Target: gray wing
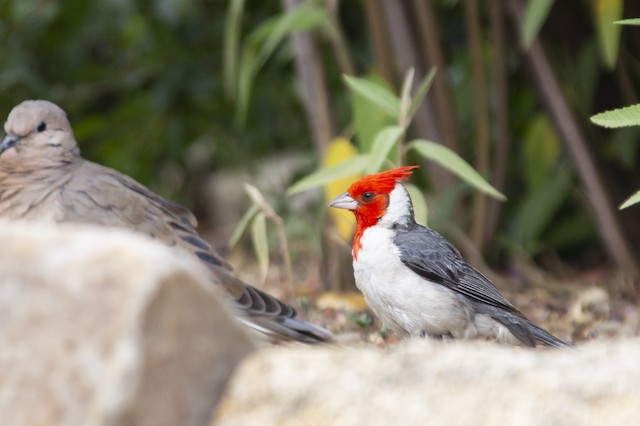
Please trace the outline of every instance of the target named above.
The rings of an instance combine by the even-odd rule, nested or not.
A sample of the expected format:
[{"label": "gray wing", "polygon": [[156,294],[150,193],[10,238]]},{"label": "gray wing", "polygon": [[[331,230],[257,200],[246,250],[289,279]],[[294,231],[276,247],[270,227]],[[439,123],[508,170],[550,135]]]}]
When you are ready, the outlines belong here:
[{"label": "gray wing", "polygon": [[456,248],[437,232],[414,223],[405,228],[399,229],[393,240],[400,249],[402,262],[419,275],[432,282],[440,284],[477,302],[504,309],[519,316],[523,316],[509,301],[504,298],[486,277],[470,265],[466,263]]},{"label": "gray wing", "polygon": [[308,342],[326,341],[331,339],[330,333],[320,327],[295,319],[297,312],[292,306],[255,288],[236,277],[228,263],[205,241],[198,234],[196,228],[197,224],[194,215],[186,208],[159,196],[134,180],[114,170],[85,160],[61,190],[60,200],[62,213],[61,222],[84,223],[125,228],[147,235],[166,244],[189,252],[205,264],[211,272],[213,282],[222,285],[230,296],[235,300],[237,308],[246,315],[249,323],[256,328],[277,337],[286,337]]}]

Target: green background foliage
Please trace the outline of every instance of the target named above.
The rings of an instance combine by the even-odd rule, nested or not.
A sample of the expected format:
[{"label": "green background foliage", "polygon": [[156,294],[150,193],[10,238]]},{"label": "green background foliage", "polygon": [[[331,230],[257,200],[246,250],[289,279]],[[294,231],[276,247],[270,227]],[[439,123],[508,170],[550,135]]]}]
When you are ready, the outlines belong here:
[{"label": "green background foliage", "polygon": [[[238,1],[141,0],[65,1],[8,0],[0,3],[0,114],[5,116],[15,104],[30,98],[46,98],[62,106],[68,113],[84,156],[127,173],[164,195],[198,209],[197,188],[211,170],[255,169],[264,158],[287,152],[301,153],[310,159],[309,175],[323,162],[301,102],[303,86],[292,64],[296,53],[288,39],[293,30],[310,29],[316,38],[336,125],[335,137],[346,134],[362,152],[370,152],[380,131],[398,123],[405,68],[390,81],[376,62],[372,28],[367,23],[367,1],[338,1],[335,15],[325,1],[306,2],[296,21],[286,17],[279,2]],[[586,2],[580,0],[504,2],[506,30],[502,37],[506,47],[500,48],[491,34],[490,2],[479,2],[481,44],[479,53],[486,76],[486,98],[474,101],[474,74],[464,7],[473,2],[458,0],[430,1],[439,24],[438,35],[445,66],[437,71],[447,79],[453,104],[450,117],[459,136],[455,152],[494,186],[496,162],[483,171],[478,165],[478,101],[489,107],[489,149],[495,152],[498,80],[493,65],[498,58],[505,59],[509,107],[506,126],[510,138],[504,183],[496,188],[508,198],[483,250],[494,261],[504,253],[549,254],[571,260],[588,258],[595,251],[600,259],[607,252],[579,172],[578,160],[569,151],[565,135],[557,129],[560,120],[549,108],[539,88],[547,83],[530,78],[532,68],[518,48],[535,49],[536,41],[541,42],[566,101],[600,170],[599,176],[616,206],[640,187],[638,167],[638,128],[612,130],[595,127],[588,119],[595,113],[638,103],[640,34],[636,27],[615,25],[611,21],[640,16],[637,2],[618,0]],[[475,189],[459,182],[441,191],[428,174],[433,166],[427,162],[413,181],[427,195],[430,225],[444,230],[450,222],[467,232],[473,227]],[[419,140],[400,152],[404,164],[422,163],[427,141],[441,144],[411,125],[401,142]],[[333,44],[341,33],[355,69],[347,85]],[[426,40],[412,8],[416,5],[407,1],[407,29],[418,47]],[[634,242],[640,241],[637,219],[627,212],[618,217],[624,233]],[[524,24],[518,34],[508,4],[522,4]],[[386,166],[396,144],[390,140],[376,165]],[[326,207],[320,196],[312,207],[320,219]],[[354,85],[366,85],[370,89],[352,92]],[[425,102],[433,102],[433,87]],[[357,159],[365,169],[371,163]],[[382,95],[373,100],[367,93]],[[425,77],[416,76],[416,85]]]}]

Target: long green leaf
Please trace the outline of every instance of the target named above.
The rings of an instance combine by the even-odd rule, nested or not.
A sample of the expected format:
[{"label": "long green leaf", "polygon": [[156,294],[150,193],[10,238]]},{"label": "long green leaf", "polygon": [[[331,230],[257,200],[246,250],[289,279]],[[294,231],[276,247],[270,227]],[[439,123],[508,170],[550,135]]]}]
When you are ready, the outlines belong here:
[{"label": "long green leaf", "polygon": [[604,64],[608,69],[613,70],[617,62],[618,55],[620,44],[620,31],[621,29],[619,25],[614,25],[613,22],[621,19],[623,12],[623,0],[595,0],[594,5],[594,18],[596,25],[596,31],[601,54]]},{"label": "long green leaf", "polygon": [[329,22],[325,11],[311,2],[306,2],[288,12],[282,13],[264,22],[253,30],[248,36],[244,44],[238,74],[238,97],[236,111],[236,120],[238,124],[244,124],[249,102],[249,97],[255,76],[280,44],[292,33],[298,31],[309,30],[321,27]]},{"label": "long green leaf", "polygon": [[261,192],[254,186],[248,183],[244,183],[244,189],[253,202],[264,210],[268,204]]},{"label": "long green leaf", "polygon": [[545,21],[554,3],[554,0],[529,0],[527,3],[524,15],[524,19],[521,36],[521,45],[524,49],[528,49],[533,41],[536,37]]},{"label": "long green leaf", "polygon": [[404,132],[403,128],[399,126],[388,126],[379,132],[374,140],[371,152],[369,154],[369,163],[366,170],[366,173],[374,173],[380,170],[384,162],[388,157],[392,149],[398,143]]},{"label": "long green leaf", "polygon": [[624,209],[640,202],[640,190],[626,200],[620,207],[620,209]]},{"label": "long green leaf", "polygon": [[[372,148],[375,137],[384,127],[396,124],[398,118],[391,116],[377,104],[358,92],[353,92],[352,103],[354,123],[359,147],[361,152],[370,152]],[[368,77],[374,81],[380,81],[380,84],[384,84],[384,80],[377,76]]]},{"label": "long green leaf", "polygon": [[630,18],[632,19],[627,19],[615,21],[614,24],[623,25],[640,25],[640,18]]},{"label": "long green leaf", "polygon": [[337,179],[351,175],[363,172],[369,163],[369,156],[361,154],[328,168],[323,168],[303,178],[291,186],[287,191],[288,196],[307,190],[322,186]]},{"label": "long green leaf", "polygon": [[432,84],[437,71],[437,67],[432,67],[428,74],[423,80],[419,86],[415,94],[408,112],[407,114],[406,121],[408,124],[412,120],[417,110],[420,106],[424,100]]},{"label": "long green leaf", "polygon": [[264,282],[268,271],[269,261],[269,252],[266,225],[266,218],[264,213],[260,212],[253,218],[251,229],[251,235],[254,248],[258,260],[261,276],[260,282]]},{"label": "long green leaf", "polygon": [[408,119],[407,120],[409,110],[411,105],[411,90],[413,86],[415,71],[413,67],[410,67],[405,76],[401,92],[400,101],[400,108],[399,112],[398,121],[402,126],[406,128],[410,123]]},{"label": "long green leaf", "polygon": [[633,105],[617,109],[607,111],[599,113],[591,117],[592,122],[598,125],[609,128],[616,128],[640,125],[640,104]]},{"label": "long green leaf", "polygon": [[408,145],[409,149],[413,149],[422,156],[435,162],[454,173],[467,182],[488,195],[499,200],[506,200],[506,197],[486,181],[478,172],[456,153],[443,145],[424,140],[414,140]]},{"label": "long green leaf", "polygon": [[230,98],[235,95],[237,83],[236,77],[237,73],[239,50],[239,44],[242,16],[245,0],[230,0],[225,20],[224,39],[224,72],[225,94]]},{"label": "long green leaf", "polygon": [[349,88],[355,92],[360,94],[373,102],[377,105],[394,119],[398,117],[400,109],[400,101],[398,97],[386,87],[382,85],[367,79],[353,77],[345,75],[344,79]]},{"label": "long green leaf", "polygon": [[232,235],[229,241],[229,247],[233,248],[239,241],[242,236],[245,232],[250,222],[260,209],[258,205],[252,204],[248,210],[245,213],[234,230]]}]

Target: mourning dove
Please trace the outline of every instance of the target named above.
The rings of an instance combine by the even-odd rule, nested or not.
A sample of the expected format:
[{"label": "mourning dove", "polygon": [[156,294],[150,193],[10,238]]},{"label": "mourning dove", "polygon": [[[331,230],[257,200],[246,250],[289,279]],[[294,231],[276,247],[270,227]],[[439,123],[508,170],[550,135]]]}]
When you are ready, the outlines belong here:
[{"label": "mourning dove", "polygon": [[296,319],[296,311],[293,307],[245,283],[235,276],[229,264],[197,234],[195,217],[188,209],[161,197],[133,179],[114,170],[86,160],[81,157],[71,126],[63,110],[52,102],[41,100],[28,100],[13,108],[5,124],[6,136],[0,146],[0,218],[19,219],[64,223],[79,223],[126,228],[149,236],[179,250],[187,251],[204,263],[211,272],[211,280],[222,286],[235,302],[234,307],[241,312],[240,319],[251,327],[276,338],[291,339],[312,343],[331,340],[331,334],[318,326]]}]

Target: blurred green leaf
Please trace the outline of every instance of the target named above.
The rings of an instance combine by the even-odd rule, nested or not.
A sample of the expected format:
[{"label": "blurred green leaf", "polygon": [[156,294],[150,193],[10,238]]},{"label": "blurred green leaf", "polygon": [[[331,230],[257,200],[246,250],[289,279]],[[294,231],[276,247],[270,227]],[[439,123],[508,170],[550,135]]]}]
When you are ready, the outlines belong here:
[{"label": "blurred green leaf", "polygon": [[429,141],[418,139],[408,144],[408,148],[414,150],[422,156],[430,160],[435,162],[454,173],[467,182],[488,195],[499,200],[506,200],[506,197],[492,186],[471,166],[457,154],[448,148],[440,144]]},{"label": "blurred green leaf", "polygon": [[260,191],[254,186],[248,183],[244,183],[244,187],[245,191],[254,203],[260,207],[263,211],[270,208],[267,202]]},{"label": "blurred green leaf", "polygon": [[229,241],[229,247],[231,248],[235,247],[247,229],[249,224],[256,214],[260,211],[260,207],[254,203],[249,208],[245,213],[235,228]]},{"label": "blurred green leaf", "polygon": [[244,8],[245,0],[230,0],[225,20],[224,39],[224,71],[225,93],[230,98],[236,94],[236,80],[238,63],[239,49],[242,15]]},{"label": "blurred green leaf", "polygon": [[266,279],[269,263],[269,251],[266,224],[266,218],[264,212],[258,212],[255,216],[252,222],[251,231],[251,235],[254,248],[258,261],[261,275],[260,282],[264,282]]},{"label": "blurred green leaf", "polygon": [[413,86],[414,77],[415,71],[413,67],[410,67],[407,72],[406,72],[401,91],[400,100],[400,106],[399,111],[398,122],[401,126],[405,128],[409,125],[410,121],[408,112],[410,108],[411,104],[411,90]]},{"label": "blurred green leaf", "polygon": [[371,152],[369,154],[369,163],[366,170],[366,173],[374,173],[380,170],[383,164],[388,157],[391,151],[398,143],[404,132],[403,128],[399,126],[389,126],[380,131],[374,140]]},{"label": "blurred green leaf", "polygon": [[529,0],[527,3],[524,15],[524,20],[522,28],[521,41],[521,45],[524,49],[528,49],[533,41],[539,33],[540,29],[546,20],[551,9],[554,3],[554,0]]},{"label": "blurred green leaf", "polygon": [[540,113],[532,117],[525,130],[523,144],[522,161],[522,167],[523,175],[530,190],[535,190],[548,184],[548,180],[557,166],[561,153],[561,145],[554,127],[547,115]]},{"label": "blurred green leaf", "polygon": [[609,70],[613,70],[616,66],[620,44],[620,25],[614,25],[614,21],[618,21],[622,18],[623,10],[623,0],[594,0],[594,17],[600,50],[603,61],[605,65]]},{"label": "blurred green leaf", "polygon": [[369,156],[361,154],[357,156],[328,168],[322,168],[298,181],[290,187],[287,191],[288,196],[307,190],[322,186],[328,183],[341,178],[354,174],[362,173],[369,163]]},{"label": "blurred green leaf", "polygon": [[620,207],[620,209],[624,209],[640,202],[640,190],[626,200]]},{"label": "blurred green leaf", "polygon": [[[597,238],[597,231],[593,224],[592,214],[585,209],[581,209],[567,217],[554,217],[541,238],[540,248],[551,248],[554,250],[560,250],[570,248],[580,244],[583,244],[591,239]],[[560,215],[559,211],[556,216]]]},{"label": "blurred green leaf", "polygon": [[540,242],[542,233],[552,220],[560,207],[567,197],[571,189],[573,177],[572,173],[565,167],[558,170],[553,177],[550,178],[547,184],[542,186],[527,194],[525,200],[521,206],[516,220],[519,238],[524,247],[533,252],[539,250]]},{"label": "blurred green leaf", "polygon": [[623,25],[640,25],[640,18],[630,18],[632,19],[627,19],[615,21],[614,24]]},{"label": "blurred green leaf", "polygon": [[374,81],[367,79],[354,77],[345,75],[343,77],[346,83],[353,92],[358,93],[367,98],[376,104],[390,116],[395,119],[399,116],[400,106],[400,100],[395,94],[386,87]]},{"label": "blurred green leaf", "polygon": [[416,186],[412,184],[404,184],[409,193],[413,203],[414,213],[416,222],[426,227],[428,223],[428,208],[425,197],[421,190]]},{"label": "blurred green leaf", "polygon": [[437,67],[432,67],[428,74],[420,84],[414,96],[406,118],[406,122],[409,123],[413,118],[417,110],[420,106],[424,100],[432,84],[437,71]]},{"label": "blurred green leaf", "polygon": [[[377,134],[385,127],[396,123],[396,118],[391,116],[381,107],[378,104],[359,92],[353,92],[352,102],[354,122],[356,130],[359,148],[361,152],[369,152],[372,148],[373,142]],[[387,84],[380,77],[370,76],[370,80],[382,85]]]},{"label": "blurred green leaf", "polygon": [[617,128],[631,126],[636,126],[640,125],[640,104],[637,104],[629,106],[599,113],[591,117],[592,122],[598,125],[609,128]]},{"label": "blurred green leaf", "polygon": [[315,5],[312,1],[307,1],[291,11],[282,13],[265,21],[249,34],[244,44],[238,72],[238,87],[236,115],[236,122],[241,125],[245,122],[248,108],[251,90],[256,75],[278,46],[282,42],[293,32],[316,29],[328,24],[329,20],[323,8]]}]

